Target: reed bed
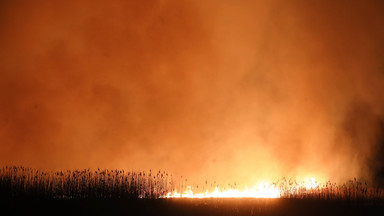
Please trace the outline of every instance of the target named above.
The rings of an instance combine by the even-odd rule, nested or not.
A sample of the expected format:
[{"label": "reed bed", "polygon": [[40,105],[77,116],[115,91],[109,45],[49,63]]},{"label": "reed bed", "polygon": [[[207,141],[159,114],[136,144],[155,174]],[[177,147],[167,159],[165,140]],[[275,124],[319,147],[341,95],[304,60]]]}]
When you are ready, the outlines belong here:
[{"label": "reed bed", "polygon": [[[178,191],[183,191],[187,188],[192,188],[188,184],[187,179],[182,178],[176,178],[164,171],[135,172],[133,171],[100,169],[94,170],[87,169],[81,170],[47,171],[20,166],[5,166],[0,169],[0,197],[4,198],[21,197],[45,198],[66,199],[109,198],[144,198],[155,199],[163,197],[169,192]],[[343,184],[338,184],[328,181],[323,184],[317,184],[316,187],[307,188],[304,182],[300,182],[290,179],[282,178],[271,185],[279,189],[281,198],[304,199],[341,200],[383,200],[384,196],[384,192],[383,188],[370,186],[366,182],[361,182],[356,179],[348,181]],[[203,192],[207,190],[212,190],[219,186],[214,183],[210,184],[206,181],[204,185],[194,185],[194,192]],[[219,189],[238,189],[237,184],[228,184],[227,186]]]},{"label": "reed bed", "polygon": [[354,180],[350,180],[342,184],[337,184],[334,182],[328,181],[324,183],[320,183],[316,186],[311,188],[307,188],[305,183],[290,179],[283,178],[273,184],[278,187],[280,192],[281,192],[280,196],[283,198],[306,199],[338,200],[361,200],[384,199],[384,191],[381,187],[369,185],[365,182],[361,182],[354,178]]},{"label": "reed bed", "polygon": [[175,188],[171,178],[166,171],[148,172],[127,172],[123,170],[110,170],[106,169],[88,170],[90,169],[82,170],[47,171],[19,166],[6,166],[0,169],[0,196],[15,197],[29,197],[52,198],[74,199],[91,198],[158,198],[163,195],[171,189]]}]

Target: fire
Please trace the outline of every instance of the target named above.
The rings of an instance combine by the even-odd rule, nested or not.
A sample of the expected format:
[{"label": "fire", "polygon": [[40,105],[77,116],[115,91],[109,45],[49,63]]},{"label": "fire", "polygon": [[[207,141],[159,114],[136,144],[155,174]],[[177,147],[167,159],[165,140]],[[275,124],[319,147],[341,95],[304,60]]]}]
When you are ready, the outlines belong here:
[{"label": "fire", "polygon": [[312,178],[306,178],[298,183],[298,182],[282,186],[277,183],[261,182],[257,184],[252,187],[246,187],[242,190],[236,189],[230,189],[222,190],[217,186],[213,191],[209,192],[208,190],[203,193],[194,192],[191,186],[187,186],[183,192],[179,192],[175,189],[173,192],[169,192],[161,198],[279,198],[284,195],[293,194],[299,191],[305,190],[309,192],[312,190],[320,189],[322,187],[319,183],[315,178],[311,177]]},{"label": "fire", "polygon": [[311,177],[313,178],[309,178],[309,179],[304,181],[305,187],[307,189],[313,189],[319,187],[319,183],[317,182],[315,178]]},{"label": "fire", "polygon": [[184,192],[180,193],[175,190],[174,193],[170,192],[162,198],[236,198],[279,198],[280,194],[279,189],[274,186],[267,183],[261,183],[250,188],[246,187],[242,190],[234,189],[221,190],[217,186],[214,191],[208,193],[208,189],[205,193],[194,193],[189,185]]}]

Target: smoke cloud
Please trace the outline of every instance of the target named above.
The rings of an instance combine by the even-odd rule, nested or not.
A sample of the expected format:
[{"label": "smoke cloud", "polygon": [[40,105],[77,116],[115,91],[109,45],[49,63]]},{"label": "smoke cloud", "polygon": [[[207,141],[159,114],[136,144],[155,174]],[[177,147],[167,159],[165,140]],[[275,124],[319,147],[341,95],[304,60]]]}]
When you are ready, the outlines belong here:
[{"label": "smoke cloud", "polygon": [[120,168],[138,170],[161,169],[196,180],[213,179],[220,181],[237,181],[247,184],[262,179],[274,180],[283,176],[299,177],[312,176],[339,181],[356,177],[383,184],[384,126],[384,5],[381,1],[324,1],[320,0],[268,1],[160,1],[13,1],[7,0],[0,2],[0,164],[14,164],[49,169],[93,168]]}]

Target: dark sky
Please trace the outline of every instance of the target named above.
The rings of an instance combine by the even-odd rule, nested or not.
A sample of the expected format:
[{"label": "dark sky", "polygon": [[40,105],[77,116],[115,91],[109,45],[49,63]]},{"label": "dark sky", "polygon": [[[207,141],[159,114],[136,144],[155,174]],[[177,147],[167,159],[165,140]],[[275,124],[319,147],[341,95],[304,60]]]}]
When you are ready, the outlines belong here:
[{"label": "dark sky", "polygon": [[379,0],[355,1],[351,0],[235,1],[218,0],[108,1],[24,1],[2,0],[0,7],[0,165],[15,164],[47,169],[88,168],[119,168],[139,170],[162,169],[194,179],[213,178],[220,180],[235,180],[247,183],[260,179],[275,179],[283,176],[302,177],[309,175],[325,179],[342,180],[354,177],[373,180],[383,168],[384,136],[384,2]]}]

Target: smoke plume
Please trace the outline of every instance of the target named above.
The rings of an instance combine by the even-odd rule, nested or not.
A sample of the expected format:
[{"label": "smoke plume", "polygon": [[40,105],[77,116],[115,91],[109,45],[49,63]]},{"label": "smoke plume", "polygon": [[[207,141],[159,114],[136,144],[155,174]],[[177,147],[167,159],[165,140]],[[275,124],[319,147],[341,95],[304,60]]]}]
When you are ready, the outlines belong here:
[{"label": "smoke plume", "polygon": [[0,3],[0,164],[14,164],[49,169],[93,168],[120,168],[136,170],[161,169],[199,181],[212,178],[221,181],[238,181],[247,184],[262,179],[274,180],[283,176],[299,177],[314,176],[318,178],[341,181],[355,177],[379,183],[384,180],[384,39],[384,3],[375,0],[363,1],[284,0],[266,1],[207,1],[159,0],[137,1],[17,1],[5,0]]}]

